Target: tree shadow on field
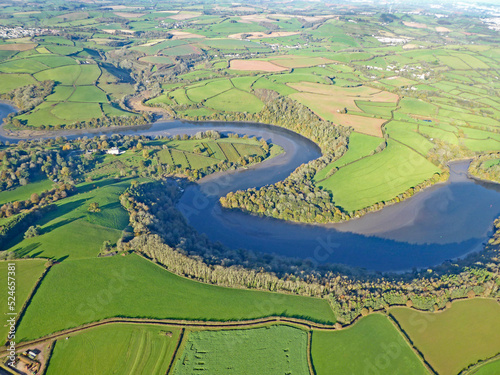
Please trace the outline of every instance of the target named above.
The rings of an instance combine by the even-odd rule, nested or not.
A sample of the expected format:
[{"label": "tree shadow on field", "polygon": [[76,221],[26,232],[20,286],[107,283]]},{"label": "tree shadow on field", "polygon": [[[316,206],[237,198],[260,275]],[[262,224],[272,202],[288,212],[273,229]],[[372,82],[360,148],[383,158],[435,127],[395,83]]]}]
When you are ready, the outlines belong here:
[{"label": "tree shadow on field", "polygon": [[68,202],[58,206],[55,210],[50,212],[46,215],[41,218],[36,224],[43,226],[49,222],[70,212],[75,210],[83,205],[87,200],[85,199],[79,199],[79,200]]},{"label": "tree shadow on field", "polygon": [[[26,246],[24,247],[20,247],[16,249],[13,250],[13,251],[19,259],[20,258],[27,256],[36,249],[41,246],[41,243],[37,242]],[[30,256],[31,258],[39,255],[43,253],[43,251],[40,251]]]},{"label": "tree shadow on field", "polygon": [[81,217],[77,217],[69,219],[65,219],[60,221],[56,223],[46,227],[41,231],[41,235],[43,235],[51,232],[59,228],[69,224],[79,219],[84,216],[79,216]]}]

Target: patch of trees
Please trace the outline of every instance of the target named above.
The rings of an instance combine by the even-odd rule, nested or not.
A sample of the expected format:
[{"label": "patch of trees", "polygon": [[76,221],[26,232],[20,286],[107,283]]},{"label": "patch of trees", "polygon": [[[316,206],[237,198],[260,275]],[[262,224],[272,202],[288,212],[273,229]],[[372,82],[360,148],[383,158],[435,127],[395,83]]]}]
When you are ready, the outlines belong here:
[{"label": "patch of trees", "polygon": [[59,183],[57,186],[50,190],[39,193],[33,193],[30,197],[30,199],[16,201],[3,204],[0,208],[0,218],[7,218],[23,211],[44,206],[65,198],[75,191],[74,185],[63,183]]},{"label": "patch of trees", "polygon": [[[469,166],[468,173],[473,176],[479,179],[497,182],[500,183],[500,157],[500,153],[490,153],[488,154],[479,156],[474,159]],[[486,163],[490,161],[494,161],[491,163]],[[499,162],[495,162],[497,159]]]},{"label": "patch of trees", "polygon": [[16,104],[15,105],[21,109],[22,113],[26,112],[32,109],[38,105],[42,103],[45,97],[52,93],[54,86],[55,82],[51,80],[47,80],[37,84],[33,84],[17,88],[8,93],[0,95],[0,99],[11,101]]},{"label": "patch of trees", "polygon": [[40,207],[35,207],[29,210],[24,211],[5,224],[0,226],[0,250],[5,250],[10,246],[8,246],[12,239],[13,239],[20,234],[24,233],[31,225],[39,220],[45,215],[49,212],[56,209],[56,205],[51,204]]}]

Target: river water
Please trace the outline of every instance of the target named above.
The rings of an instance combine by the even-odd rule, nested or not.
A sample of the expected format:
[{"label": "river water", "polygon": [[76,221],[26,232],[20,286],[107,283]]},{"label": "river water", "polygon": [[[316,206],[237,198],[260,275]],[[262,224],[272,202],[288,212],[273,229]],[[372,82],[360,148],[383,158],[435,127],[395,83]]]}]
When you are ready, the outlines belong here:
[{"label": "river water", "polygon": [[[226,134],[233,133],[253,135],[264,138],[283,147],[286,152],[251,168],[210,175],[187,188],[177,206],[193,227],[215,241],[219,241],[232,248],[242,248],[258,252],[269,253],[309,260],[317,264],[336,263],[380,271],[398,271],[430,267],[481,249],[490,234],[493,220],[500,215],[500,185],[473,181],[467,177],[468,161],[450,163],[451,175],[449,181],[426,189],[405,201],[345,223],[324,225],[312,225],[292,223],[265,217],[259,217],[233,210],[222,209],[218,202],[218,198],[231,191],[266,185],[282,180],[300,165],[321,156],[320,151],[316,144],[299,135],[284,129],[268,125],[237,123],[210,123],[196,124],[178,121],[172,121],[127,129],[97,129],[93,131],[66,132],[68,138],[116,133],[127,134],[160,135],[192,134],[203,130],[214,129]],[[0,103],[0,113],[2,117],[13,111],[12,107]],[[6,140],[5,136],[0,136],[0,140]]]}]

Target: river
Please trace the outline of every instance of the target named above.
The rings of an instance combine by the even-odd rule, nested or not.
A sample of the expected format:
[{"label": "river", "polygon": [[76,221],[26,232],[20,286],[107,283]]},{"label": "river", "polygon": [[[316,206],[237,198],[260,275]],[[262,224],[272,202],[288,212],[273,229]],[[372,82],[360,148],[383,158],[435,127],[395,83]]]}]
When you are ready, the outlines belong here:
[{"label": "river", "polygon": [[[210,175],[187,188],[177,206],[193,227],[215,241],[219,241],[232,248],[241,248],[263,253],[273,253],[289,257],[308,259],[317,264],[336,263],[379,271],[400,271],[431,267],[482,249],[490,234],[493,220],[500,215],[500,190],[497,184],[478,182],[467,178],[468,161],[450,163],[451,172],[449,181],[428,188],[405,201],[345,223],[322,225],[297,224],[265,217],[259,217],[233,210],[222,209],[217,200],[230,191],[262,186],[282,180],[300,165],[321,156],[320,149],[312,141],[285,129],[269,125],[238,123],[210,123],[196,124],[178,121],[156,123],[148,126],[125,129],[98,129],[64,133],[69,138],[117,133],[126,134],[160,135],[192,134],[203,130],[214,129],[224,134],[231,133],[246,134],[264,138],[283,147],[286,152],[249,168]],[[0,113],[2,117],[13,111],[12,107],[0,103]],[[0,140],[7,140],[6,136],[0,136]]]}]

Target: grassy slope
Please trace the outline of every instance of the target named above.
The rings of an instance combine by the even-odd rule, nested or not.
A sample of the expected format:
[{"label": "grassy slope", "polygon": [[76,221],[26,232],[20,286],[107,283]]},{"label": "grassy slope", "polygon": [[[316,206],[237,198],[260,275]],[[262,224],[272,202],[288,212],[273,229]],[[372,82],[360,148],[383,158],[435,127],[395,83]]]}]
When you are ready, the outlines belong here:
[{"label": "grassy slope", "polygon": [[429,362],[441,375],[456,374],[465,367],[481,359],[485,359],[497,354],[500,348],[500,306],[496,301],[487,299],[475,299],[464,301],[455,302],[450,309],[440,313],[425,313],[403,308],[397,308],[391,309],[391,313],[397,320]]},{"label": "grassy slope", "polygon": [[178,375],[190,375],[194,373],[215,374],[308,374],[307,353],[307,332],[287,326],[269,326],[263,328],[239,330],[189,332],[184,351],[176,362],[173,374]]},{"label": "grassy slope", "polygon": [[439,169],[419,154],[396,142],[389,140],[387,148],[381,152],[342,168],[330,178],[318,185],[332,192],[335,203],[349,211],[360,209],[381,201],[388,201],[399,194],[433,176],[434,173],[440,173]]},{"label": "grassy slope", "polygon": [[50,190],[52,188],[53,182],[48,179],[44,179],[38,181],[32,182],[24,186],[20,186],[12,190],[0,192],[0,204],[22,200],[26,200],[30,199],[32,193],[40,193],[46,190]]},{"label": "grassy slope", "polygon": [[188,280],[173,274],[136,255],[131,255],[126,257],[120,257],[85,259],[72,261],[68,260],[54,267],[48,274],[28,309],[18,331],[18,337],[25,340],[42,336],[63,329],[78,326],[84,323],[114,316],[167,318],[210,320],[235,320],[256,318],[272,315],[299,316],[318,321],[334,322],[335,318],[326,300],[262,292],[217,287]]},{"label": "grassy slope", "polygon": [[373,151],[383,142],[380,138],[354,132],[349,136],[349,143],[347,152],[339,159],[331,163],[316,174],[314,178],[315,181],[320,181],[324,179],[330,170],[336,167],[341,167],[347,164],[355,161],[370,154]]},{"label": "grassy slope", "polygon": [[[117,374],[149,374],[154,375],[165,374],[174,351],[179,334],[179,329],[165,326],[142,326],[123,324],[110,325],[94,328],[71,337],[67,340],[63,339],[57,341],[46,375],[65,374],[81,375],[94,374],[106,375]],[[165,332],[172,332],[172,336],[168,337]]]},{"label": "grassy slope", "polygon": [[[24,302],[25,302],[39,277],[45,269],[46,260],[18,260],[13,262],[0,261],[0,283],[2,286],[2,292],[0,295],[0,313],[4,316],[3,314],[9,312],[7,303],[9,295],[8,294],[7,284],[8,278],[8,263],[15,263],[16,265],[15,275],[16,283],[15,295],[16,301],[16,312],[19,312]],[[0,340],[3,344],[8,332],[8,327],[4,327],[3,323],[0,327]]]},{"label": "grassy slope", "polygon": [[[15,251],[21,256],[39,256],[57,259],[68,256],[72,259],[92,256],[96,256],[103,242],[107,240],[114,242],[120,237],[122,231],[128,224],[128,214],[120,205],[118,197],[129,185],[129,181],[121,181],[117,183],[106,181],[110,185],[104,185],[97,189],[85,192],[86,188],[92,188],[92,184],[82,184],[79,189],[82,193],[57,202],[58,208],[41,218],[36,224],[41,225],[41,235],[33,238],[23,240],[21,232],[18,237],[18,242],[9,249]],[[89,202],[98,202],[102,211],[98,213],[88,213]]]},{"label": "grassy slope", "polygon": [[317,375],[342,374],[377,374],[392,375],[429,374],[424,366],[397,330],[384,315],[374,314],[360,320],[353,327],[334,332],[314,331],[312,335],[312,359]]}]

